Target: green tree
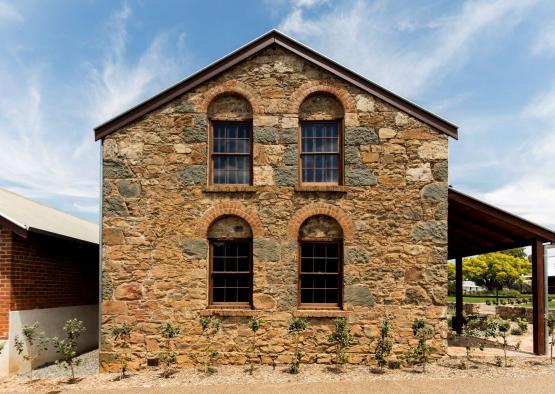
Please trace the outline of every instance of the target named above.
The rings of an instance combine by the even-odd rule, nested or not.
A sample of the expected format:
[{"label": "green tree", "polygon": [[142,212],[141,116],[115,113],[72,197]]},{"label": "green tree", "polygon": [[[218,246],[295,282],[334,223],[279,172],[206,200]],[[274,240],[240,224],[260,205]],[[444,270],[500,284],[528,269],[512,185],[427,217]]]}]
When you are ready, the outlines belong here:
[{"label": "green tree", "polygon": [[393,344],[389,336],[389,332],[391,327],[391,322],[388,316],[385,316],[379,328],[380,330],[380,336],[379,336],[374,354],[380,371],[384,372],[383,371],[384,366],[387,364],[387,358],[390,354],[392,349]]},{"label": "green tree", "polygon": [[518,258],[527,259],[528,256],[526,255],[524,246],[521,248],[517,248],[509,249],[502,251],[498,252],[500,253],[512,256]]},{"label": "green tree", "polygon": [[216,317],[211,316],[209,317],[200,317],[199,321],[201,325],[202,331],[202,335],[205,335],[207,339],[207,346],[205,352],[206,353],[204,367],[204,371],[207,375],[217,371],[213,366],[214,362],[220,353],[215,348],[214,338],[220,330],[221,326],[221,321]]},{"label": "green tree", "polygon": [[308,324],[308,320],[302,318],[296,317],[292,317],[289,321],[288,330],[289,334],[294,337],[294,352],[291,361],[289,365],[288,372],[292,374],[298,374],[300,369],[300,365],[303,354],[300,348],[300,337],[303,332],[307,329]]},{"label": "green tree", "polygon": [[164,370],[161,375],[166,378],[170,377],[173,373],[171,366],[177,363],[177,353],[173,349],[172,342],[175,338],[179,336],[181,332],[181,327],[177,326],[171,321],[167,321],[158,328],[160,335],[164,338],[165,342],[165,351],[162,352],[159,357],[161,362],[164,366]]},{"label": "green tree", "polygon": [[253,364],[257,361],[260,365],[261,364],[259,347],[257,343],[257,331],[261,328],[264,323],[262,320],[256,317],[252,317],[248,320],[247,324],[253,333],[252,337],[252,341],[250,350],[247,354],[247,358],[249,361],[249,366],[246,371],[252,375],[255,369],[255,365]]},{"label": "green tree", "polygon": [[38,332],[39,324],[40,323],[36,322],[32,325],[23,325],[22,332],[23,340],[20,339],[18,335],[15,336],[14,341],[14,346],[18,354],[21,355],[27,348],[27,354],[22,356],[25,360],[29,362],[30,370],[29,379],[32,383],[33,369],[33,361],[39,357],[41,353],[48,349],[48,339],[43,332]]},{"label": "green tree", "polygon": [[418,340],[417,345],[411,348],[407,356],[408,361],[422,365],[422,372],[426,372],[426,364],[430,362],[430,356],[433,349],[428,343],[428,340],[432,339],[434,335],[434,330],[427,322],[425,318],[418,317],[413,321],[412,328],[414,337]]},{"label": "green tree", "polygon": [[496,290],[497,291],[505,286],[510,286],[522,283],[524,275],[531,273],[531,264],[527,259],[515,257],[510,255],[498,252],[494,252],[463,260],[463,278],[474,281],[478,285],[486,287],[490,291]]},{"label": "green tree", "polygon": [[455,292],[456,270],[455,263],[449,262],[448,265],[448,294],[454,294]]},{"label": "green tree", "polygon": [[347,358],[346,351],[350,344],[351,339],[348,327],[347,319],[341,317],[334,320],[335,328],[334,332],[328,336],[328,341],[335,346],[335,365],[336,371],[340,371],[343,364],[347,362]]},{"label": "green tree", "polygon": [[66,334],[66,339],[60,340],[57,336],[52,339],[57,352],[62,354],[62,360],[55,361],[57,364],[65,369],[69,369],[71,372],[70,382],[75,382],[75,378],[74,367],[81,364],[82,360],[77,358],[77,341],[86,329],[83,322],[77,319],[70,319],[64,325],[63,329]]},{"label": "green tree", "polygon": [[124,322],[120,325],[115,325],[112,329],[112,336],[117,350],[115,354],[115,359],[119,361],[120,363],[121,376],[120,379],[124,379],[127,375],[128,364],[132,359],[130,352],[129,353],[131,334],[133,329],[133,325],[126,323],[128,322]]}]

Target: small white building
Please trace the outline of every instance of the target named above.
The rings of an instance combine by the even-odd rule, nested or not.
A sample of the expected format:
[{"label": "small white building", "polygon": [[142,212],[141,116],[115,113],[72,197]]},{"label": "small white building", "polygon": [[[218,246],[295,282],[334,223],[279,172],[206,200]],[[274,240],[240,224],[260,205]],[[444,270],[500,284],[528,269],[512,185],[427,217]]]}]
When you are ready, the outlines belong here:
[{"label": "small white building", "polygon": [[479,291],[483,289],[483,287],[477,285],[474,281],[466,280],[462,282],[463,292],[475,291]]}]

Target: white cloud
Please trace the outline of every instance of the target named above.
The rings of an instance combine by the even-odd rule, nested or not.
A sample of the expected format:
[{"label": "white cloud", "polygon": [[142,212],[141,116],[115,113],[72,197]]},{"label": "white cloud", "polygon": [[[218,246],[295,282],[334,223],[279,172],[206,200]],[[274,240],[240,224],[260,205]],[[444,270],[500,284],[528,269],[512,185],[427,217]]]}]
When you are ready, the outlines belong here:
[{"label": "white cloud", "polygon": [[543,29],[537,37],[535,42],[532,47],[532,52],[537,55],[542,54],[555,55],[555,24],[551,24]]},{"label": "white cloud", "polygon": [[544,177],[526,177],[505,185],[497,189],[484,193],[479,193],[481,198],[490,203],[538,224],[555,229],[555,188],[555,180],[551,181]]},{"label": "white cloud", "polygon": [[0,1],[0,28],[3,22],[23,22],[24,19],[20,12],[11,4],[6,1]]},{"label": "white cloud", "polygon": [[[503,38],[503,32],[519,23],[522,15],[536,1],[532,0],[510,1],[503,0],[489,1],[466,1],[456,13],[447,17],[434,18],[426,7],[417,8],[411,4],[390,3],[383,1],[368,2],[359,1],[336,3],[328,12],[307,16],[302,8],[295,6],[280,25],[281,29],[342,62],[388,88],[403,95],[414,96],[420,94],[440,79],[456,71],[469,59],[471,54],[480,48],[481,39],[489,34]],[[412,38],[408,44],[406,37]],[[405,39],[398,34],[403,33]]]},{"label": "white cloud", "polygon": [[163,32],[153,38],[144,51],[139,52],[134,62],[129,61],[127,23],[132,10],[125,4],[109,20],[105,27],[106,36],[102,45],[104,53],[99,62],[91,61],[83,67],[82,74],[73,80],[61,80],[46,72],[49,67],[41,67],[41,59],[33,59],[35,64],[20,64],[16,67],[0,60],[0,84],[2,91],[0,98],[0,139],[2,147],[0,158],[0,186],[34,199],[52,202],[59,208],[69,210],[95,220],[98,209],[99,183],[99,142],[94,142],[93,127],[166,87],[183,75],[183,35]]}]

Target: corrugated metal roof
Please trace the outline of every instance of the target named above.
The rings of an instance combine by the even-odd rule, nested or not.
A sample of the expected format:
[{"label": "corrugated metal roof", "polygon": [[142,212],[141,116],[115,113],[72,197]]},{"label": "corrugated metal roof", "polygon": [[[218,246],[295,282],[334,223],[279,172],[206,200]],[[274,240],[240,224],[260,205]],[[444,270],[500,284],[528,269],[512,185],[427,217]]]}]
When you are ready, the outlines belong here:
[{"label": "corrugated metal roof", "polygon": [[25,231],[44,233],[55,236],[74,239],[98,244],[99,234],[98,225],[88,221],[50,207],[41,204],[17,194],[0,188],[0,216],[9,222]]}]

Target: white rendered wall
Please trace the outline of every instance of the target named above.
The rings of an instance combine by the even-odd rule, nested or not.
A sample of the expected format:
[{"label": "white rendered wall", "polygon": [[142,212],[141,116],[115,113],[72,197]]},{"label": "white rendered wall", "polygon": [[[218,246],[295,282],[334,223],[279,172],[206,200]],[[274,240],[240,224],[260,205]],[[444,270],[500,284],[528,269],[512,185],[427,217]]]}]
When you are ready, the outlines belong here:
[{"label": "white rendered wall", "polygon": [[[67,320],[75,318],[84,322],[86,330],[78,340],[78,353],[82,353],[94,349],[98,347],[98,341],[99,321],[98,319],[99,309],[98,305],[85,305],[83,306],[76,306],[18,311],[11,311],[9,315],[9,338],[6,342],[0,356],[0,375],[5,375],[13,373],[20,373],[29,371],[28,363],[23,359],[22,355],[18,355],[14,347],[14,339],[15,335],[21,336],[21,329],[23,325],[32,325],[35,321],[39,321],[39,331],[43,331],[48,338],[57,336],[62,339],[66,337],[62,329]],[[49,349],[33,362],[34,367],[40,366],[47,363],[50,363],[60,358],[60,354],[56,353],[51,343]]]}]

